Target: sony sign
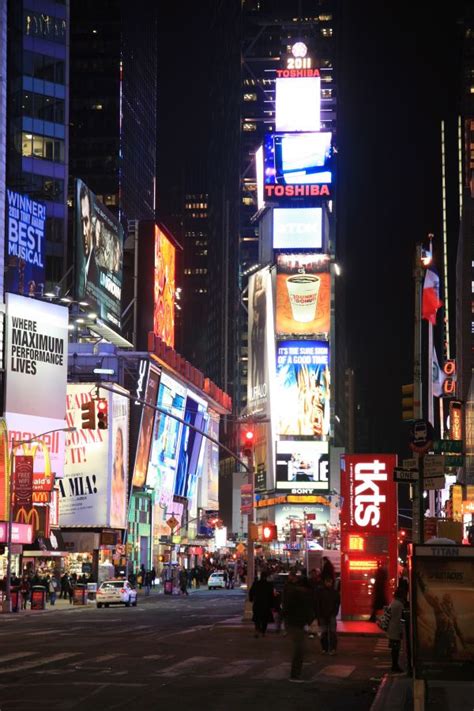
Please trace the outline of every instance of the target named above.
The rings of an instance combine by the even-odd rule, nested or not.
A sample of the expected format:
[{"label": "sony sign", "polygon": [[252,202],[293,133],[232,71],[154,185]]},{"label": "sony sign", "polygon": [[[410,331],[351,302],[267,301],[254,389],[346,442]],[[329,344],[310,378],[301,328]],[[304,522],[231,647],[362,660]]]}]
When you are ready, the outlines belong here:
[{"label": "sony sign", "polygon": [[273,245],[274,249],[322,249],[322,208],[275,208],[273,212]]}]

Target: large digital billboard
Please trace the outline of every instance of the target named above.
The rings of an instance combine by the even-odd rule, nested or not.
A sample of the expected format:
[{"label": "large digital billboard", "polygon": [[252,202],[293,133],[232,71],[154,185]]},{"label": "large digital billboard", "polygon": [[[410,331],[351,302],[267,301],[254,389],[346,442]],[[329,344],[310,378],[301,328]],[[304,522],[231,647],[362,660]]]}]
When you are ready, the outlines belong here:
[{"label": "large digital billboard", "polygon": [[332,154],[331,143],[332,135],[329,131],[320,133],[301,133],[293,134],[270,133],[265,135],[264,152],[264,176],[266,184],[289,185],[332,184],[332,167],[331,160]]},{"label": "large digital billboard", "polygon": [[328,255],[306,254],[277,254],[276,318],[276,336],[299,335],[328,338],[330,330],[330,284],[329,259]]},{"label": "large digital billboard", "polygon": [[67,445],[63,479],[59,481],[59,498],[60,526],[65,527],[101,527],[126,528],[126,516],[128,492],[128,462],[129,402],[125,389],[124,394],[108,392],[102,395],[107,399],[109,414],[109,429],[82,429],[82,416],[81,405],[91,400],[92,383],[69,383],[68,387],[67,402],[67,423],[76,427],[76,432],[70,434]]},{"label": "large digital billboard", "polygon": [[319,76],[302,76],[286,78],[277,77],[275,81],[276,89],[275,110],[275,125],[276,131],[298,132],[303,131],[319,131],[320,127],[321,95],[321,80]]},{"label": "large digital billboard", "polygon": [[122,228],[118,220],[98,199],[82,180],[78,179],[76,183],[75,217],[76,269],[76,291],[78,299],[85,301],[104,323],[118,332],[121,328],[121,301],[122,279],[123,237]]},{"label": "large digital billboard", "polygon": [[273,358],[274,343],[272,278],[269,269],[262,269],[249,277],[248,290],[248,365],[247,394],[248,406],[255,413],[269,415],[270,379],[272,375],[270,358]]},{"label": "large digital billboard", "polygon": [[157,402],[158,388],[160,377],[160,370],[156,367],[149,364],[147,381],[144,398],[145,402],[150,404],[153,407],[143,406],[140,427],[138,438],[132,484],[135,488],[144,486],[146,482],[149,456],[156,411],[153,409]]},{"label": "large digital billboard", "polygon": [[311,516],[310,522],[313,528],[323,527],[329,525],[330,507],[322,504],[306,504],[303,506],[300,504],[279,504],[275,506],[275,523],[277,527],[279,538],[286,538],[290,536],[292,531],[296,531],[299,535],[305,535],[305,518],[308,522],[307,516]]},{"label": "large digital billboard", "polygon": [[330,429],[330,390],[329,345],[326,341],[293,341],[278,341],[277,346],[276,369],[276,396],[277,434],[283,436],[310,436],[318,440],[328,439]]},{"label": "large digital billboard", "polygon": [[322,249],[323,243],[323,232],[322,225],[323,221],[322,208],[317,207],[305,208],[292,207],[294,208],[274,208],[273,213],[273,249],[311,249],[318,250]]},{"label": "large digital billboard", "polygon": [[167,346],[174,347],[175,301],[175,247],[160,228],[156,224],[155,229],[154,287],[154,312],[153,331]]},{"label": "large digital billboard", "polygon": [[[202,435],[189,427],[183,426],[180,444],[175,484],[175,495],[192,498],[195,490],[195,484],[199,474],[199,464],[201,460]],[[184,421],[201,431],[206,431],[208,419],[207,410],[207,403],[194,393],[188,392],[185,407]]]},{"label": "large digital billboard", "polygon": [[329,491],[329,465],[328,444],[324,442],[318,442],[286,440],[277,442],[276,471],[276,489],[289,491],[295,494],[308,494],[318,491]]},{"label": "large digital billboard", "polygon": [[44,261],[45,226],[47,216],[46,211],[46,205],[30,198],[26,195],[7,189],[7,256],[5,278],[5,290],[14,293],[34,296],[43,292],[45,272]]}]

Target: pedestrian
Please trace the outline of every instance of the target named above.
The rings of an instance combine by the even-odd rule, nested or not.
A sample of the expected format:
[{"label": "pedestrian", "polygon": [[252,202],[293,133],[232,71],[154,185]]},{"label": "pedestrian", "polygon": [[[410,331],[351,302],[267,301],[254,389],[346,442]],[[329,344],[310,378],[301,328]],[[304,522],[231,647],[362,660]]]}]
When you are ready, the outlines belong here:
[{"label": "pedestrian", "polygon": [[334,566],[328,557],[324,556],[322,559],[323,564],[321,572],[321,577],[323,581],[329,577],[335,580],[336,575]]},{"label": "pedestrian", "polygon": [[234,589],[234,571],[233,569],[229,569],[228,576],[229,582],[229,586],[228,584],[229,589]]},{"label": "pedestrian", "polygon": [[391,651],[392,664],[391,671],[395,673],[402,673],[403,671],[399,665],[399,658],[401,646],[401,642],[403,635],[403,628],[404,622],[403,618],[404,600],[404,591],[398,587],[395,592],[389,607],[389,615],[390,617],[386,633]]},{"label": "pedestrian", "polygon": [[68,587],[69,603],[73,605],[74,596],[74,592],[76,585],[77,581],[77,577],[74,573],[69,579],[68,583]]},{"label": "pedestrian", "polygon": [[149,596],[150,595],[151,587],[151,571],[147,571],[145,574],[144,584],[145,590],[145,596]]},{"label": "pedestrian", "polygon": [[374,577],[374,581],[372,593],[372,613],[369,619],[370,622],[376,622],[377,614],[380,611],[384,609],[388,602],[387,597],[387,570],[379,561],[377,569]]},{"label": "pedestrian", "polygon": [[155,588],[156,572],[156,570],[154,566],[153,566],[151,570],[151,585],[154,589]]},{"label": "pedestrian", "polygon": [[[317,619],[319,594],[323,586],[321,578],[321,573],[319,569],[312,569],[310,572],[309,583],[311,590],[312,599],[315,616],[315,620]],[[316,626],[316,622],[313,622],[308,636],[311,638],[314,638],[317,630],[313,629],[313,625]]]},{"label": "pedestrian", "polygon": [[67,596],[67,585],[68,577],[66,572],[64,572],[60,579],[60,592],[59,597],[60,599],[64,598],[64,600]]},{"label": "pedestrian", "polygon": [[260,579],[254,581],[249,591],[249,601],[252,602],[253,618],[255,629],[255,638],[259,638],[260,634],[264,637],[267,629],[268,623],[273,621],[273,617],[272,610],[274,606],[274,591],[273,584],[268,581],[266,572],[262,571],[260,575]]},{"label": "pedestrian", "polygon": [[311,589],[306,585],[301,576],[297,576],[291,572],[288,583],[285,585],[283,600],[283,615],[287,634],[291,642],[292,649],[290,681],[295,682],[303,682],[301,676],[302,672],[304,653],[305,633],[304,629],[306,625],[310,625],[314,618],[314,611],[311,596]]},{"label": "pedestrian", "polygon": [[53,576],[51,576],[48,586],[49,596],[50,605],[53,606],[55,605],[58,584],[56,578]]},{"label": "pedestrian", "polygon": [[317,600],[317,617],[321,632],[321,645],[323,654],[328,653],[333,656],[337,650],[337,615],[339,611],[340,603],[340,595],[335,589],[335,581],[330,577],[323,579],[323,587],[318,591]]},{"label": "pedestrian", "polygon": [[27,575],[24,575],[21,582],[20,587],[20,593],[22,597],[21,605],[21,609],[25,610],[27,605],[28,599],[29,601],[31,587],[29,579]]},{"label": "pedestrian", "polygon": [[187,590],[187,584],[188,580],[186,571],[183,567],[179,573],[179,582],[181,593],[181,594],[185,595],[189,595],[188,591]]}]

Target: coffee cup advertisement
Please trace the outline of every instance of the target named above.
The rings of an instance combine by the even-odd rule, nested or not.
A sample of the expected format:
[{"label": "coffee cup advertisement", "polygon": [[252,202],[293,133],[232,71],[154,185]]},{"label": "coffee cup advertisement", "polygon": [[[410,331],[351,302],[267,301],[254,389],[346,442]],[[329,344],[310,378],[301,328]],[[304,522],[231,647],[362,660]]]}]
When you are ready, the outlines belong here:
[{"label": "coffee cup advertisement", "polygon": [[306,335],[327,337],[330,331],[330,284],[329,261],[325,255],[287,254],[279,254],[277,260],[276,334],[281,336],[288,335]]}]

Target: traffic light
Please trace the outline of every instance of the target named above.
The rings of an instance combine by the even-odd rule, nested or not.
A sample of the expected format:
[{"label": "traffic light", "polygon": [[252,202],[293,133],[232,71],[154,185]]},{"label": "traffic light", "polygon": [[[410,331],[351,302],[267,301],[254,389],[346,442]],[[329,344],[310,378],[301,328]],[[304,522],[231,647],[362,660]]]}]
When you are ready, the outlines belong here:
[{"label": "traffic light", "polygon": [[82,429],[96,429],[95,412],[95,403],[92,399],[91,401],[87,402],[81,404],[81,425]]},{"label": "traffic light", "polygon": [[108,401],[104,398],[100,398],[97,403],[97,417],[98,423],[97,425],[98,429],[108,429]]},{"label": "traffic light", "polygon": [[401,389],[402,391],[402,420],[405,421],[415,420],[414,411],[414,383],[411,384],[403,385]]},{"label": "traffic light", "polygon": [[250,459],[253,455],[254,438],[254,434],[252,430],[245,430],[243,435],[242,454],[246,457]]},{"label": "traffic light", "polygon": [[261,524],[260,531],[260,539],[264,542],[269,542],[277,539],[277,528],[276,524],[272,523],[265,523]]}]

